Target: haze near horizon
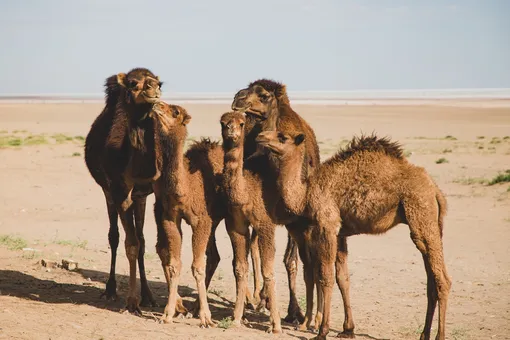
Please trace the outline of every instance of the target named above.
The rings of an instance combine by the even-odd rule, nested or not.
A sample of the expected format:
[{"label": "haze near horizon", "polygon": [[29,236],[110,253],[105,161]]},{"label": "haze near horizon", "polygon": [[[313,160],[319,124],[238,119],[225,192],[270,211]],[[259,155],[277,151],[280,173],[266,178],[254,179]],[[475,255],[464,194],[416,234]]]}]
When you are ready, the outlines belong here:
[{"label": "haze near horizon", "polygon": [[148,67],[165,82],[164,92],[234,92],[256,79],[265,77],[284,82],[291,91],[315,91],[464,88],[510,88],[510,21],[506,18],[510,10],[510,2],[502,0],[475,1],[433,0],[425,2],[414,0],[347,1],[261,0],[254,2],[223,0],[212,2],[201,0],[190,3],[174,1],[99,1],[75,2],[59,0],[31,1],[4,1],[0,3],[0,43],[4,50],[0,57],[0,94],[102,93],[105,78],[116,73],[129,71],[132,67]]}]

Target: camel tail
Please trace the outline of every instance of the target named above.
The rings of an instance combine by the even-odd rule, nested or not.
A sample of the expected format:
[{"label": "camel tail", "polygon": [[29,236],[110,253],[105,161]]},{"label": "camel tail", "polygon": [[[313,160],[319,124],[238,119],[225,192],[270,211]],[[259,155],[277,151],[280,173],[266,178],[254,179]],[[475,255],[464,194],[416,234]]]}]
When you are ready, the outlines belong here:
[{"label": "camel tail", "polygon": [[436,199],[438,204],[439,210],[438,219],[438,223],[439,225],[441,238],[443,237],[444,219],[445,216],[447,212],[447,202],[445,197],[443,193],[438,189],[437,190],[436,195]]}]

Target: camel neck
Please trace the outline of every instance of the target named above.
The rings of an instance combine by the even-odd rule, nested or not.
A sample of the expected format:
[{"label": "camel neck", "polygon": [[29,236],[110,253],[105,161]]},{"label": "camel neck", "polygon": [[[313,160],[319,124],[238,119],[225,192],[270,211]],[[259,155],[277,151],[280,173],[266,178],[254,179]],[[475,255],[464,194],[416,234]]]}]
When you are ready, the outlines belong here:
[{"label": "camel neck", "polygon": [[297,215],[303,215],[306,206],[307,182],[306,177],[303,169],[305,160],[304,150],[296,150],[293,154],[283,156],[280,160],[280,170],[277,181],[278,188],[280,191],[285,204],[291,212]]},{"label": "camel neck", "polygon": [[244,145],[230,146],[224,140],[224,167],[223,172],[224,188],[230,204],[235,205],[242,205],[247,203],[246,194],[246,184],[243,173],[243,164],[244,166],[243,158],[244,150],[243,152]]},{"label": "camel neck", "polygon": [[171,146],[170,156],[168,160],[169,162],[168,173],[171,179],[170,182],[170,190],[172,194],[178,197],[184,196],[187,189],[188,177],[188,173],[185,162],[184,152],[184,147],[186,136],[185,134],[170,132]]}]

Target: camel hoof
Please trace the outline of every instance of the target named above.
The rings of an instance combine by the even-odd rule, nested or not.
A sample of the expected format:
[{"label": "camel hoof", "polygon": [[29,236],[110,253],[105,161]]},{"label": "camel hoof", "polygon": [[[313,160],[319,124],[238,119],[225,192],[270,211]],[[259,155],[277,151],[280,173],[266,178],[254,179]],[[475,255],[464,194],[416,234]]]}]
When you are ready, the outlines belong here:
[{"label": "camel hoof", "polygon": [[172,324],[173,322],[172,318],[168,316],[169,315],[165,313],[161,318],[159,321],[160,324]]},{"label": "camel hoof", "polygon": [[304,316],[298,306],[298,309],[290,312],[289,313],[283,320],[284,321],[290,324],[300,324],[304,322]]},{"label": "camel hoof", "polygon": [[356,338],[354,333],[351,329],[351,331],[344,331],[340,333],[337,334],[337,338],[343,338],[354,339]]},{"label": "camel hoof", "polygon": [[131,313],[137,315],[137,314],[140,315],[142,314],[140,309],[139,306],[138,299],[135,297],[128,297],[127,300],[126,309]]},{"label": "camel hoof", "polygon": [[186,312],[185,318],[188,319],[192,319],[192,318],[197,316],[195,313],[189,312],[187,314]]},{"label": "camel hoof", "polygon": [[159,307],[159,304],[153,299],[145,297],[142,297],[142,299],[140,303],[140,306],[147,307]]},{"label": "camel hoof", "polygon": [[306,323],[300,323],[302,324],[298,324],[294,329],[300,331],[306,332],[307,331],[311,331],[311,329],[310,324]]},{"label": "camel hoof", "polygon": [[280,328],[272,327],[268,327],[268,329],[266,329],[266,333],[278,334],[282,334],[283,333],[281,327]]}]

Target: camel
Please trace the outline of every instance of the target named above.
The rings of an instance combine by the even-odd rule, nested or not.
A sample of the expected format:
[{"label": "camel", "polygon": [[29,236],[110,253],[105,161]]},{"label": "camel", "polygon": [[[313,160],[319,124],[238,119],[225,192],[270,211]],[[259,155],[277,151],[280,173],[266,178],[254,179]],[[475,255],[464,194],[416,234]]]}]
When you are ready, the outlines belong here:
[{"label": "camel", "polygon": [[[136,236],[131,235],[136,232],[140,245],[138,261],[140,271],[142,304],[147,305],[154,305],[155,303],[147,283],[144,266],[144,245],[143,228],[146,200],[146,196],[151,193],[151,187],[144,184],[136,185],[131,195],[134,202],[132,209],[123,209],[118,199],[117,188],[123,184],[128,179],[123,179],[123,173],[128,167],[127,162],[130,147],[128,143],[123,144],[128,129],[140,129],[136,125],[137,120],[150,112],[154,103],[159,100],[161,83],[158,77],[148,70],[141,68],[135,68],[126,74],[122,73],[108,77],[105,83],[106,105],[102,112],[93,123],[85,141],[85,161],[89,171],[94,179],[102,188],[105,196],[110,224],[108,236],[111,252],[111,260],[110,273],[105,292],[101,295],[109,299],[116,299],[116,286],[115,273],[117,249],[119,241],[118,218],[120,213],[125,228],[129,229],[130,240]],[[136,305],[131,305],[129,309],[134,312]],[[136,226],[132,226],[133,215]],[[136,168],[137,164],[131,164],[132,168]],[[135,293],[130,291],[131,297]]]},{"label": "camel", "polygon": [[[143,68],[135,68],[129,72],[111,76],[105,82],[106,106],[93,123],[85,141],[85,162],[90,173],[105,195],[110,225],[108,236],[111,252],[111,262],[109,278],[102,296],[111,299],[117,299],[115,274],[117,251],[119,241],[118,220],[119,215],[126,233],[126,251],[130,264],[130,287],[128,295],[127,308],[130,312],[139,312],[138,301],[135,294],[136,278],[136,258],[140,272],[142,306],[156,305],[147,282],[144,263],[145,244],[143,229],[145,216],[146,198],[152,191],[150,176],[157,171],[152,167],[146,167],[145,161],[150,160],[155,164],[153,151],[154,121],[161,120],[166,125],[175,123],[172,113],[174,107],[159,102],[161,82],[150,70]],[[180,299],[178,312],[187,313]],[[134,256],[133,249],[139,245],[138,256]],[[132,189],[128,196],[126,192],[129,186]]]},{"label": "camel", "polygon": [[243,310],[243,298],[247,289],[247,277],[248,267],[247,258],[250,241],[249,226],[256,232],[261,261],[261,270],[264,281],[264,293],[270,313],[271,326],[267,332],[281,333],[281,323],[277,306],[277,301],[275,289],[274,272],[275,241],[274,236],[276,225],[285,223],[289,232],[298,244],[304,245],[303,232],[307,225],[304,220],[288,214],[276,186],[277,172],[270,168],[270,161],[263,154],[244,160],[245,125],[246,119],[242,113],[235,111],[223,114],[221,120],[224,156],[223,187],[229,206],[229,216],[233,219],[233,223],[227,224],[227,230],[231,239],[234,251],[234,271],[236,279],[237,295],[234,312],[234,323],[239,326]]},{"label": "camel", "polygon": [[[260,131],[285,130],[296,130],[305,131],[307,138],[306,150],[309,160],[310,170],[320,164],[320,157],[318,145],[312,128],[291,108],[285,85],[268,79],[260,79],[249,84],[248,87],[237,92],[232,104],[232,110],[246,113],[246,119],[244,149],[244,159],[258,159],[263,160],[271,155],[265,153],[265,158],[256,157],[264,152],[262,148],[258,148],[255,139]],[[297,244],[289,234],[284,259],[284,263],[287,271],[290,296],[287,315],[284,320],[290,323],[305,321],[296,298],[297,254]],[[254,296],[260,297],[260,303],[258,309],[263,309],[267,301],[265,290],[261,290],[260,277],[260,256],[258,246],[258,238],[256,228],[252,233],[251,250],[254,272]],[[287,225],[288,229],[295,229],[297,226]]]},{"label": "camel", "polygon": [[[182,235],[181,222],[183,218],[192,229],[192,249],[193,253],[192,272],[197,284],[199,309],[198,315],[200,319],[201,327],[214,327],[207,299],[207,288],[211,278],[219,262],[219,256],[214,237],[214,232],[219,222],[225,218],[226,210],[221,190],[221,176],[223,168],[223,152],[219,143],[204,139],[191,146],[185,154],[183,150],[187,134],[186,125],[191,118],[184,109],[180,108],[183,123],[175,125],[166,133],[160,132],[159,140],[162,153],[162,167],[161,176],[153,185],[156,201],[154,209],[157,227],[157,241],[156,250],[161,260],[169,292],[168,301],[161,320],[166,323],[171,323],[179,296],[177,291],[181,268],[181,257]],[[226,217],[226,225],[230,223]],[[207,267],[206,264],[206,249],[207,251]]]},{"label": "camel", "polygon": [[[317,339],[325,339],[329,331],[330,312],[334,264],[338,248],[337,237],[361,234],[382,234],[400,223],[406,224],[410,227],[411,238],[422,255],[427,275],[427,295],[428,301],[425,322],[421,336],[422,340],[429,339],[434,312],[438,303],[439,309],[437,340],[445,340],[445,321],[447,302],[451,284],[444,261],[442,239],[444,218],[447,208],[446,199],[438,187],[424,169],[409,163],[403,155],[402,148],[398,143],[373,135],[354,138],[347,147],[323,163],[312,173],[307,175],[303,173],[306,169],[305,134],[300,132],[286,133],[275,131],[266,131],[258,135],[257,142],[268,150],[278,159],[281,170],[277,185],[288,208],[295,214],[310,219],[313,225],[309,247],[310,256],[317,265],[314,269],[314,277],[322,298],[321,307],[323,315]],[[340,287],[341,278],[337,269],[337,282]]]}]

